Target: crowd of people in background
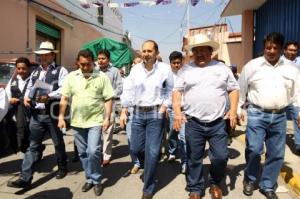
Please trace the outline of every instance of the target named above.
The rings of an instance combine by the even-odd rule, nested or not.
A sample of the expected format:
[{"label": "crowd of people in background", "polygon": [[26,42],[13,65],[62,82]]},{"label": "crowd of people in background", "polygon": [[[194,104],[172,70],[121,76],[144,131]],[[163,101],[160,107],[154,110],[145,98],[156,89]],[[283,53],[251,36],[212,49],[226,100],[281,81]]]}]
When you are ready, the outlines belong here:
[{"label": "crowd of people in background", "polygon": [[[186,189],[189,193],[189,199],[201,199],[205,190],[205,182],[203,172],[203,160],[205,156],[205,146],[208,141],[210,162],[209,177],[209,192],[212,199],[221,199],[223,194],[220,184],[225,175],[229,154],[227,148],[236,125],[245,119],[245,111],[247,116],[244,181],[243,192],[246,196],[251,196],[256,186],[267,199],[276,199],[277,180],[284,158],[287,119],[292,119],[294,126],[294,148],[300,155],[300,59],[298,55],[299,43],[292,41],[285,42],[282,34],[274,32],[267,35],[263,42],[264,49],[262,55],[249,61],[242,69],[239,75],[237,65],[228,67],[222,60],[217,60],[213,55],[219,49],[219,44],[203,34],[193,35],[189,43],[189,49],[194,55],[188,64],[182,52],[174,51],[169,55],[169,65],[161,60],[158,44],[152,40],[145,41],[134,59],[128,75],[121,69],[114,67],[110,60],[110,52],[105,49],[100,50],[95,58],[90,50],[79,50],[76,60],[77,69],[69,73],[66,68],[56,63],[54,58],[57,52],[50,41],[43,41],[35,53],[40,59],[39,66],[31,71],[29,59],[23,57],[17,58],[15,73],[5,88],[9,103],[9,109],[1,124],[15,132],[10,138],[10,145],[15,153],[19,151],[23,153],[20,177],[16,180],[7,182],[7,186],[17,188],[27,188],[31,186],[36,165],[41,159],[46,146],[42,144],[46,132],[50,135],[54,145],[58,168],[56,179],[66,178],[68,172],[66,151],[63,136],[64,131],[70,126],[74,136],[74,161],[80,159],[86,179],[81,191],[86,192],[93,188],[96,196],[101,195],[103,188],[101,182],[103,175],[102,167],[109,166],[113,152],[112,147],[113,133],[117,118],[119,119],[120,127],[126,131],[132,167],[124,176],[137,173],[142,170],[143,185],[142,199],[151,199],[155,193],[155,175],[158,163],[161,158],[161,149],[164,139],[168,140],[165,150],[167,154],[166,162],[174,162],[179,152],[182,175],[186,176]],[[267,155],[262,168],[260,168],[261,156],[264,152],[264,144]],[[122,108],[119,115],[116,109],[119,102]]]}]

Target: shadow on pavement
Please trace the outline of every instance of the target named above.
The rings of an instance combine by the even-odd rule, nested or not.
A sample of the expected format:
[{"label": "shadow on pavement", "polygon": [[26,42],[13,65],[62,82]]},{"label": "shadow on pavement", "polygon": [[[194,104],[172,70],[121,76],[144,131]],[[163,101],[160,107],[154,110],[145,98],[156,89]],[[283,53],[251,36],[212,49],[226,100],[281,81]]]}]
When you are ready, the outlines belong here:
[{"label": "shadow on pavement", "polygon": [[56,172],[51,172],[53,173],[50,173],[47,175],[41,178],[36,181],[35,181],[31,184],[30,188],[22,189],[14,193],[17,195],[21,195],[27,192],[28,191],[33,189],[41,185],[46,183],[50,180],[56,176]]},{"label": "shadow on pavement", "polygon": [[103,168],[103,188],[112,186],[118,182],[118,180],[122,178],[125,173],[129,170],[132,165],[131,162],[119,162],[115,163],[112,163],[109,165]]},{"label": "shadow on pavement", "polygon": [[157,192],[162,189],[170,183],[175,179],[177,175],[181,175],[181,167],[180,163],[176,161],[171,163],[164,161],[166,162],[162,162],[158,163],[156,175],[156,179],[158,179],[158,181],[156,184],[156,192]]},{"label": "shadow on pavement", "polygon": [[[41,161],[36,164],[36,171],[39,172],[46,173],[48,172],[49,173],[53,171],[53,168],[57,166],[55,154],[49,154],[51,155],[43,156],[43,157]],[[10,174],[21,171],[22,159],[19,159],[15,160],[4,162],[0,164],[0,174]],[[78,172],[82,171],[81,165],[80,162],[72,163],[74,162],[69,161],[68,164],[68,172]],[[73,152],[67,152],[67,155],[70,160],[72,158]]]},{"label": "shadow on pavement", "polygon": [[129,155],[129,146],[127,145],[119,145],[121,146],[117,146],[113,147],[112,151],[112,155],[111,159],[113,160],[125,157]]},{"label": "shadow on pavement", "polygon": [[45,198],[54,199],[52,198],[59,199],[69,199],[73,198],[73,194],[70,190],[69,188],[64,187],[62,188],[52,190],[48,190],[40,192],[25,198],[26,199],[36,199]]},{"label": "shadow on pavement", "polygon": [[228,187],[230,192],[231,191],[235,189],[236,187],[236,182],[238,177],[242,175],[241,172],[243,172],[244,168],[245,168],[245,164],[240,164],[238,165],[227,165],[226,174],[226,179],[228,175],[228,177],[230,181],[229,180],[229,184],[228,184],[225,183],[226,190]]}]

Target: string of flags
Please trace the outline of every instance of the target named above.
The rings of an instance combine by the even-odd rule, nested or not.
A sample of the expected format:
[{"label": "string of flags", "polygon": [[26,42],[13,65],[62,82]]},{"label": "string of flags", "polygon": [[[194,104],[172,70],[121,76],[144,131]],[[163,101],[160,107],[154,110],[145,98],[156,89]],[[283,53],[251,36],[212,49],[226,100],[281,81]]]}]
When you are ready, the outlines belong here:
[{"label": "string of flags", "polygon": [[[133,1],[122,3],[116,3],[109,1],[108,3],[103,2],[102,2],[99,0],[92,0],[90,4],[88,1],[89,0],[78,0],[80,1],[80,5],[84,8],[87,9],[91,8],[91,6],[99,7],[103,7],[103,4],[105,3],[110,8],[127,8],[134,7],[140,5],[151,7],[151,6],[160,5],[168,5],[172,3],[172,0],[147,0]],[[199,2],[200,0],[176,0],[176,2],[178,5],[182,5],[187,3],[187,1],[191,1],[190,2],[192,6],[196,6]],[[214,0],[204,0],[205,3],[214,3]]]}]

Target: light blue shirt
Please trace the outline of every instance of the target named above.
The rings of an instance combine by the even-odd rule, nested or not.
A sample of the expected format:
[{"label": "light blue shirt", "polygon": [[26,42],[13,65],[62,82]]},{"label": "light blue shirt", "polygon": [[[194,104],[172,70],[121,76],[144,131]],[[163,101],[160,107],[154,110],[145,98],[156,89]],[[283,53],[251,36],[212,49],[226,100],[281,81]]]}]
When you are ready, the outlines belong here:
[{"label": "light blue shirt", "polygon": [[115,96],[113,97],[118,98],[119,98],[122,92],[122,87],[123,83],[121,75],[119,69],[110,65],[104,70],[101,70],[98,64],[96,64],[95,68],[96,70],[100,70],[104,73],[109,77],[111,83],[114,90]]},{"label": "light blue shirt", "polygon": [[123,88],[123,92],[121,96],[121,103],[123,107],[135,106],[147,106],[162,105],[169,106],[171,103],[171,97],[173,86],[173,74],[171,68],[168,64],[161,62],[156,61],[151,71],[146,70],[144,63],[140,63],[135,65],[132,69],[129,76],[124,80]]},{"label": "light blue shirt", "polygon": [[294,61],[297,67],[300,69],[300,56],[296,57],[296,59]]}]

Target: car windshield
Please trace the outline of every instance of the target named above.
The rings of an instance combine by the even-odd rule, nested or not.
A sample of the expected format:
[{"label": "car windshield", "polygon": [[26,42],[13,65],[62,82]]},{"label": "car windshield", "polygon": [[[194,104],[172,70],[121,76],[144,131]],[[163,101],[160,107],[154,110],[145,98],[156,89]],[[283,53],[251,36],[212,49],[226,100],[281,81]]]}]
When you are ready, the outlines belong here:
[{"label": "car windshield", "polygon": [[12,63],[0,63],[0,84],[7,84],[11,77],[13,73],[14,69],[14,64]]}]

